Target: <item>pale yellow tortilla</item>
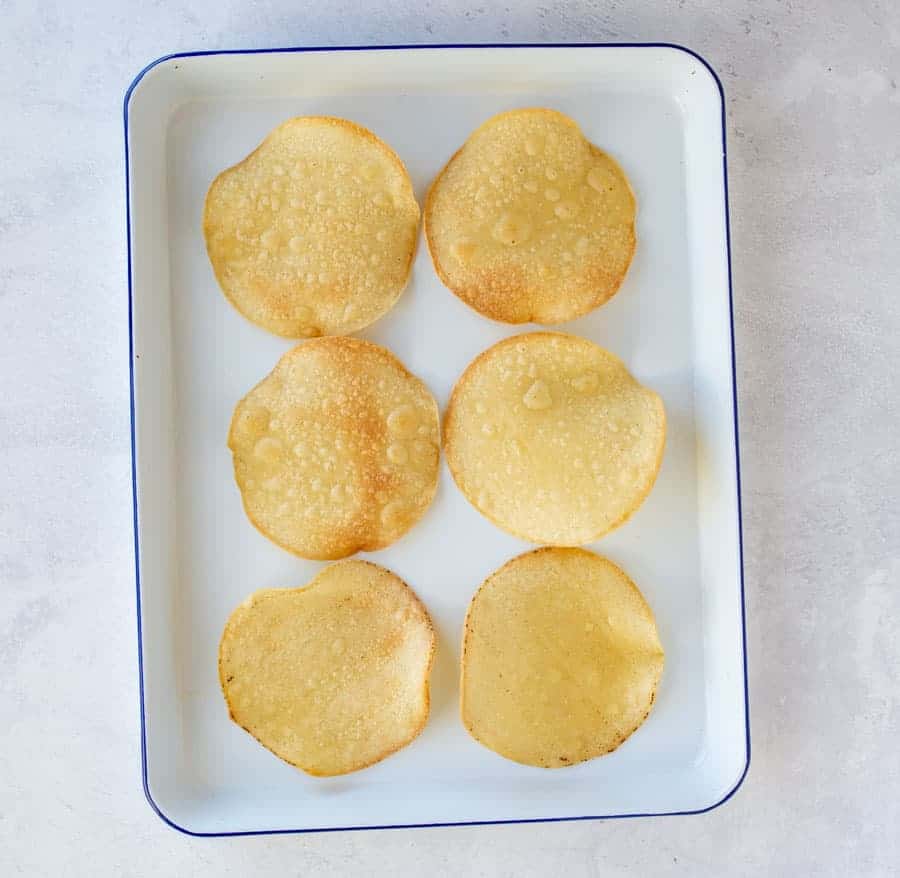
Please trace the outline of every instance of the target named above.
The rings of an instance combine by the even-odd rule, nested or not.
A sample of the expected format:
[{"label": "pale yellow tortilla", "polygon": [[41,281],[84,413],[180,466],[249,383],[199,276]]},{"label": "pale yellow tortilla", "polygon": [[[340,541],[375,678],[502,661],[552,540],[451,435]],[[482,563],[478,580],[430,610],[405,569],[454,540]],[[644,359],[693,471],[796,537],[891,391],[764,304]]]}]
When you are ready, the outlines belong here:
[{"label": "pale yellow tortilla", "polygon": [[470,364],[455,385],[444,417],[444,446],[449,467],[457,485],[481,513],[510,533],[537,543],[556,545],[581,545],[592,542],[627,520],[650,493],[661,464],[666,434],[665,412],[660,396],[634,379],[619,358],[582,337],[558,333],[540,332],[506,338],[483,353]]},{"label": "pale yellow tortilla", "polygon": [[271,373],[236,405],[227,441],[233,455],[235,476],[249,520],[270,540],[303,558],[338,559],[360,551],[373,551],[394,543],[423,516],[434,496],[438,481],[440,435],[437,405],[428,388],[387,349],[361,339],[336,337],[310,340],[285,353]]},{"label": "pale yellow tortilla", "polygon": [[407,283],[416,245],[419,210],[408,173],[397,155],[370,131],[347,120],[328,117],[297,117],[277,126],[253,153],[215,178],[206,196],[203,226],[208,253],[217,279],[226,297],[246,318],[274,333],[291,339],[352,333],[376,321],[396,302]]},{"label": "pale yellow tortilla", "polygon": [[475,131],[433,182],[425,206],[425,234],[435,269],[445,285],[471,307],[491,319],[515,324],[527,322],[554,324],[577,318],[602,304],[618,291],[631,262],[635,247],[635,198],[626,176],[614,159],[589,142],[572,119],[554,110],[535,108],[509,111],[492,117]]},{"label": "pale yellow tortilla", "polygon": [[582,549],[544,548],[516,557],[486,579],[474,597],[466,615],[461,676],[461,714],[464,725],[477,741],[506,758],[528,765],[549,768],[569,766],[613,751],[643,723],[650,711],[664,665],[664,656],[651,610],[635,585],[613,562]]},{"label": "pale yellow tortilla", "polygon": [[279,758],[314,776],[338,775],[365,768],[407,745],[425,726],[429,709],[428,682],[436,640],[428,613],[410,588],[390,571],[365,561],[349,560],[326,567],[306,587],[293,589],[265,589],[250,596],[232,613],[224,629],[219,650],[219,679],[231,718]]}]

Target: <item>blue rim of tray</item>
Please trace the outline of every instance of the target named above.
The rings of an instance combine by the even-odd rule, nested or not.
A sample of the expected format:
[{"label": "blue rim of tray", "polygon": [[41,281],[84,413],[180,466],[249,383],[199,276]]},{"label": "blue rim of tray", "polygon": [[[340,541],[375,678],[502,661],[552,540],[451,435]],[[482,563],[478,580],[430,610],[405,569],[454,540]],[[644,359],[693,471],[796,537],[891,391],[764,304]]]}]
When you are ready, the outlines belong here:
[{"label": "blue rim of tray", "polygon": [[[696,51],[678,44],[661,42],[618,42],[614,43],[498,43],[296,47],[191,51],[167,54],[152,61],[137,74],[125,92],[123,106],[125,161],[129,352],[130,414],[132,489],[138,652],[142,783],[145,796],[150,806],[163,822],[186,835],[204,837],[295,834],[302,833],[539,823],[705,814],[727,802],[742,785],[749,769],[751,753],[746,628],[738,410],[734,333],[734,316],[728,188],[725,95],[721,80],[712,65]],[[718,801],[702,809],[603,815],[582,815],[537,818],[374,825],[341,827],[297,828],[211,832],[196,832],[179,825],[169,818],[155,802],[149,789],[144,691],[136,453],[131,221],[128,135],[129,131],[128,108],[131,95],[148,72],[160,64],[175,59],[215,55],[234,55],[434,49],[503,49],[508,48],[667,48],[683,52],[697,59],[711,74],[720,94],[726,243],[729,307],[738,525],[739,576],[741,607],[741,629],[745,722],[745,765],[735,785]]]}]

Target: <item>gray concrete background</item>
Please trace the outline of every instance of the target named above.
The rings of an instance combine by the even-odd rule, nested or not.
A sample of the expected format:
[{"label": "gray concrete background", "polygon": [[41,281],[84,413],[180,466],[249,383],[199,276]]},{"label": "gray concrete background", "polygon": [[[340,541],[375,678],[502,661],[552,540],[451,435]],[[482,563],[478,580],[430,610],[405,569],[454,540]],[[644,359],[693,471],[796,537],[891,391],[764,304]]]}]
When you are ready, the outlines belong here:
[{"label": "gray concrete background", "polygon": [[[891,2],[623,2],[498,5],[399,0],[389,8],[343,2],[327,5],[221,0],[169,3],[0,1],[0,669],[0,874],[53,875],[541,875],[897,875],[900,852],[899,642],[900,494],[898,359],[900,352],[900,6]],[[592,823],[209,840],[186,838],[165,827],[145,805],[139,783],[129,478],[121,95],[138,68],[160,54],[177,50],[285,45],[492,41],[675,41],[702,52],[720,72],[727,92],[737,341],[743,458],[753,760],[747,781],[731,802],[706,816]]]}]

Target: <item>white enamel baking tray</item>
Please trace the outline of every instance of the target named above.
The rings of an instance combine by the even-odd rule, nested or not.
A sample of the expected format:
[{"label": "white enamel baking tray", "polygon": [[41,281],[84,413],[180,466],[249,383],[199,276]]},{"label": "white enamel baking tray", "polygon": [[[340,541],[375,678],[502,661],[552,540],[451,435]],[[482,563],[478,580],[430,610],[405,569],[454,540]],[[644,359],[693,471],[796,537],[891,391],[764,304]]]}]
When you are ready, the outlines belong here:
[{"label": "white enamel baking tray", "polygon": [[[702,812],[729,798],[746,774],[749,751],[722,91],[712,68],[692,51],[669,45],[462,46],[192,53],[161,58],[137,75],[125,98],[135,513],[144,786],[150,803],[165,821],[190,834],[222,834],[563,819]],[[418,196],[472,129],[498,110],[535,105],[554,107],[575,117],[589,138],[622,162],[639,200],[637,255],[622,288],[608,305],[561,328],[587,337],[620,355],[639,379],[662,393],[670,429],[664,463],[654,491],[630,522],[594,546],[633,576],[655,612],[668,660],[655,707],[645,724],[612,755],[570,768],[545,771],[508,762],[469,739],[457,716],[457,668],[461,628],[468,600],[486,575],[529,545],[499,531],[466,502],[444,467],[437,499],[423,521],[395,546],[370,556],[408,581],[426,603],[439,632],[429,725],[410,746],[366,771],[334,779],[313,779],[279,761],[228,720],[217,679],[217,642],[227,614],[246,594],[260,588],[304,585],[321,565],[291,557],[256,532],[244,517],[224,440],[234,404],[292,345],[249,324],[222,298],[208,263],[200,228],[204,193],[216,173],[248,154],[274,125],[296,114],[345,116],[370,128],[397,150],[411,173]],[[409,287],[396,307],[362,335],[391,348],[430,387],[443,407],[455,379],[475,355],[504,336],[530,329],[494,324],[469,310],[440,284],[421,245]]]}]

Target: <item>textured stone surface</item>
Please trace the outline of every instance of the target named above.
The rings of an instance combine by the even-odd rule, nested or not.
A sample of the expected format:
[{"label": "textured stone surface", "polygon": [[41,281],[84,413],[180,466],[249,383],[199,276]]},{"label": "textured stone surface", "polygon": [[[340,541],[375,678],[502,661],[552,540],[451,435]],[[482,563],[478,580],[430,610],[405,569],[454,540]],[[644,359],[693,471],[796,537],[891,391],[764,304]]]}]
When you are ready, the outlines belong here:
[{"label": "textured stone surface", "polygon": [[[869,876],[894,874],[900,860],[899,749],[900,479],[897,356],[900,351],[900,7],[893,3],[795,0],[477,5],[403,1],[372,12],[355,3],[224,2],[79,4],[0,1],[0,376],[0,840],[0,873],[36,875],[472,874]],[[754,757],[746,784],[728,804],[706,816],[596,823],[216,840],[188,839],[163,826],[144,803],[139,784],[128,452],[121,95],[136,70],[160,53],[188,49],[315,44],[479,41],[664,40],[684,43],[703,53],[720,72],[727,90],[744,498]]]}]

